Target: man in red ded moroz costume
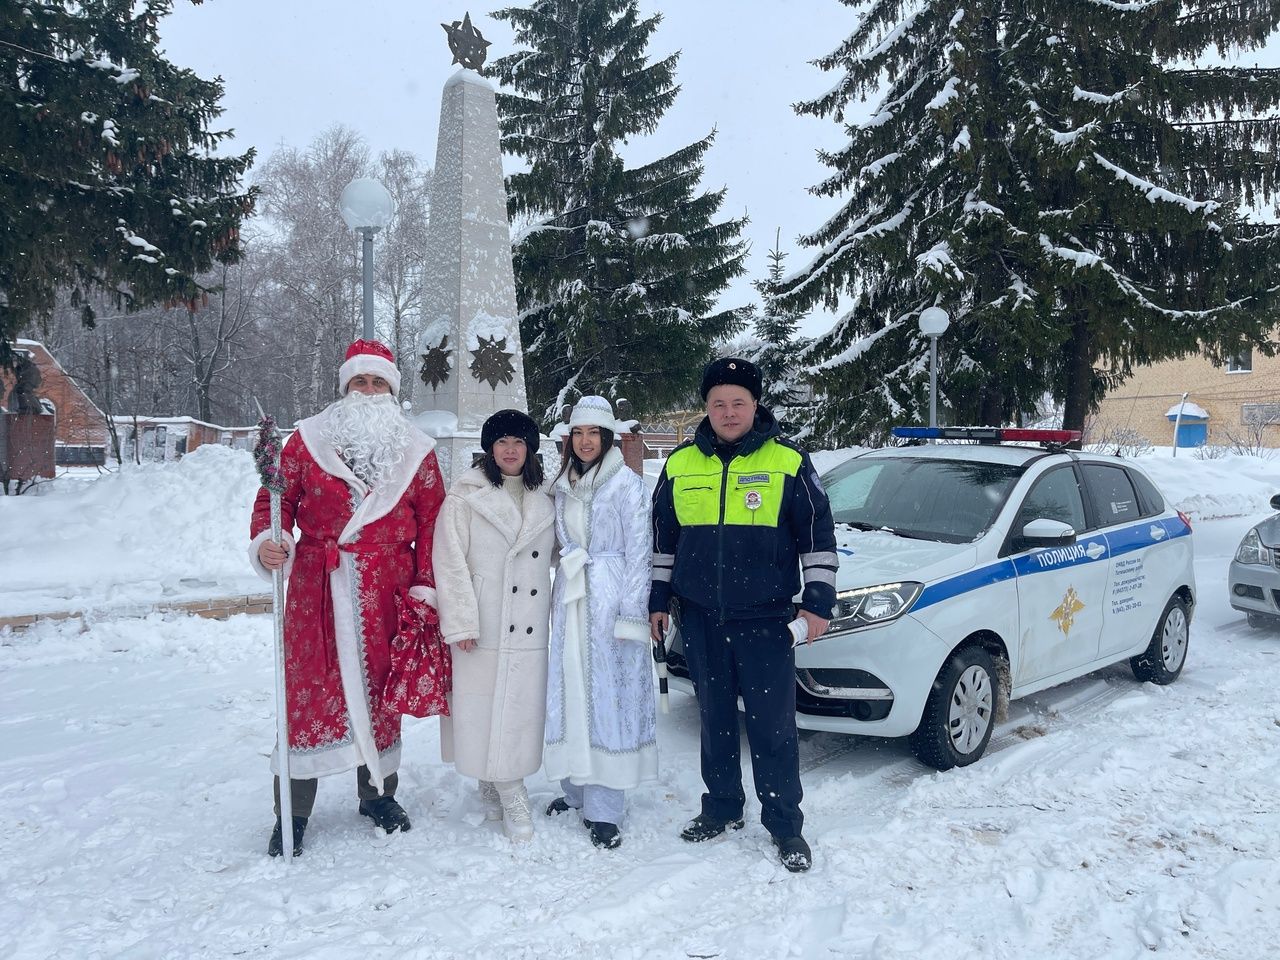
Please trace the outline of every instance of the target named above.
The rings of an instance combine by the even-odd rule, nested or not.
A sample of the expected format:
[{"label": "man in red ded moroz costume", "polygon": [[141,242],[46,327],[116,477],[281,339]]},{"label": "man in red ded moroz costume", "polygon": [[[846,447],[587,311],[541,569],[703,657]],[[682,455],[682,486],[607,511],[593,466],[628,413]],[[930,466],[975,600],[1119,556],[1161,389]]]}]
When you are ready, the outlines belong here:
[{"label": "man in red ded moroz costume", "polygon": [[[283,625],[294,846],[296,856],[315,800],[318,777],[355,769],[360,812],[388,833],[411,828],[410,820],[395,798],[401,749],[400,713],[383,705],[382,691],[390,663],[390,644],[398,625],[395,596],[402,591],[415,601],[436,605],[431,556],[434,526],[445,492],[432,441],[408,420],[396,399],[401,379],[390,350],[378,341],[356,340],[339,371],[339,398],[317,415],[303,420],[283,448],[280,465],[285,487],[281,499],[283,546],[271,541],[269,493],[260,489],[252,514],[250,558],[257,572],[269,579],[272,570],[283,567],[288,586]],[[278,745],[271,764],[275,773],[276,823],[267,851],[274,857],[282,853]]]}]

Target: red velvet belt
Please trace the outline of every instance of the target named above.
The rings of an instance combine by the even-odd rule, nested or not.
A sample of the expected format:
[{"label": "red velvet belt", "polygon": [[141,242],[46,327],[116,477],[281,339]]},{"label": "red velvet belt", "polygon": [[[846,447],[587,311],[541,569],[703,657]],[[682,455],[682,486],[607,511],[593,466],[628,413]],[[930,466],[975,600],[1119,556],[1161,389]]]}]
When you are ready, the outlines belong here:
[{"label": "red velvet belt", "polygon": [[325,555],[325,571],[330,573],[339,567],[339,551],[363,555],[375,554],[410,548],[411,544],[407,542],[373,543],[374,544],[352,543],[339,544],[335,539],[323,539],[303,534],[298,541],[298,548],[323,548]]}]

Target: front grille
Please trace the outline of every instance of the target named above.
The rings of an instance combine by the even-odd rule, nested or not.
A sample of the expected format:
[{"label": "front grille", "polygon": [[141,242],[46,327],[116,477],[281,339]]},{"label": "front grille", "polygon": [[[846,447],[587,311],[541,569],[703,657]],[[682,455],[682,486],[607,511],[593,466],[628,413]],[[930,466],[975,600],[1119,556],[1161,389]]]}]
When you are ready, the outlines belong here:
[{"label": "front grille", "polygon": [[1273,590],[1271,591],[1272,595],[1273,604],[1280,610],[1280,590]]}]

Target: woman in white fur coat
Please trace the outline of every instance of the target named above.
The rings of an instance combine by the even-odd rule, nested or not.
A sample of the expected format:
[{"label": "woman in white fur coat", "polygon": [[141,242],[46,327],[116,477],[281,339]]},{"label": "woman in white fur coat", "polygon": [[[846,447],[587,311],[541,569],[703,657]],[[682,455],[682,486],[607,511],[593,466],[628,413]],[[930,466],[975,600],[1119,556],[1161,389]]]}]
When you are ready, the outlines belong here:
[{"label": "woman in white fur coat", "polygon": [[553,598],[544,767],[549,778],[560,780],[564,795],[549,804],[548,816],[579,808],[595,846],[610,849],[620,846],[625,791],[657,776],[656,713],[647,608],[651,559],[650,498],[641,478],[626,466],[614,440],[615,422],[610,404],[603,397],[586,396],[573,408],[564,466],[553,487],[560,562]]},{"label": "woman in white fur coat", "polygon": [[442,633],[452,652],[453,688],[450,703],[451,717],[441,719],[442,754],[461,774],[478,779],[487,819],[502,819],[505,834],[514,840],[530,840],[533,830],[524,778],[541,766],[547,672],[548,615],[551,598],[550,567],[555,546],[552,502],[544,490],[542,469],[536,458],[540,436],[533,420],[519,411],[503,410],[490,417],[482,427],[483,462],[459,476],[448,493],[435,528],[433,552]]}]

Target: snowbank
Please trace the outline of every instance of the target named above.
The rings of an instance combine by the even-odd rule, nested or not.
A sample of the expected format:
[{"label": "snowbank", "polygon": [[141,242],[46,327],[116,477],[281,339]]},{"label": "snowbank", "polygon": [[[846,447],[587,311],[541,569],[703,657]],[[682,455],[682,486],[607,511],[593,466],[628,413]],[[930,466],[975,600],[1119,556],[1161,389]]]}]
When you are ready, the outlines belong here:
[{"label": "snowbank", "polygon": [[206,444],[177,462],[143,464],[87,482],[55,483],[45,496],[0,497],[0,524],[6,549],[0,555],[0,616],[71,610],[110,613],[113,609],[155,602],[264,591],[268,586],[250,571],[246,555],[249,517],[258,482],[250,453]]}]

